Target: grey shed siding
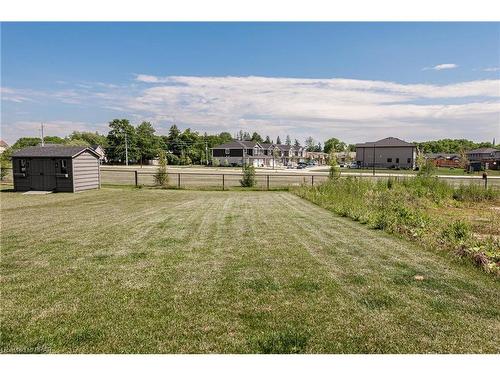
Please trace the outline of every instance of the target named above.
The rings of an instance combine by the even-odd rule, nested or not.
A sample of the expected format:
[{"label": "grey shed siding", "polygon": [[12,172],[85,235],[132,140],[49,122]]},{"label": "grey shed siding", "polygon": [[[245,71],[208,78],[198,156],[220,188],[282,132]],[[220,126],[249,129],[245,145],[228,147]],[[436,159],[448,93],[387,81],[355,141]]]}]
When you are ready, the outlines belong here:
[{"label": "grey shed siding", "polygon": [[77,156],[72,160],[73,164],[73,189],[75,192],[80,191],[91,189],[95,189],[100,187],[99,170],[99,159],[87,151],[85,151]]}]

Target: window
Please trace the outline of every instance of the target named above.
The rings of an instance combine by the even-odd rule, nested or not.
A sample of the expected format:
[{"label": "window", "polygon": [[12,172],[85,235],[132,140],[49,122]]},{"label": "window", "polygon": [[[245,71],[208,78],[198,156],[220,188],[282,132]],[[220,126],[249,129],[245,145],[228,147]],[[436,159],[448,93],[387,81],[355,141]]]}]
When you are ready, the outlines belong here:
[{"label": "window", "polygon": [[408,164],[412,163],[411,162],[411,158],[408,158],[407,161]]},{"label": "window", "polygon": [[399,158],[396,158],[396,163],[399,163]]},{"label": "window", "polygon": [[392,162],[392,158],[387,158],[387,162],[390,163]]},{"label": "window", "polygon": [[63,159],[61,161],[61,166],[60,170],[61,174],[67,174],[67,160]]},{"label": "window", "polygon": [[230,154],[230,149],[228,148],[225,149],[225,154],[228,155]]},{"label": "window", "polygon": [[22,173],[26,173],[26,168],[27,164],[26,159],[20,159],[20,172]]}]

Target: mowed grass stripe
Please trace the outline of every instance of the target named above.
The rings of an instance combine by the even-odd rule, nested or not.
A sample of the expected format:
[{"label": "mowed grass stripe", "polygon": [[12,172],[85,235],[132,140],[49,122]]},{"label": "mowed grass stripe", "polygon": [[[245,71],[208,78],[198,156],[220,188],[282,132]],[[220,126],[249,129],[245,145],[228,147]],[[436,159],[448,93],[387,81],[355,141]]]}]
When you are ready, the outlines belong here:
[{"label": "mowed grass stripe", "polygon": [[[115,189],[104,189],[76,195],[27,196],[11,193],[1,193],[2,207],[2,349],[8,352],[228,352],[233,353],[266,352],[498,352],[500,291],[496,280],[469,266],[342,218],[285,192],[212,192]],[[424,282],[413,279],[416,273],[424,275]]]}]

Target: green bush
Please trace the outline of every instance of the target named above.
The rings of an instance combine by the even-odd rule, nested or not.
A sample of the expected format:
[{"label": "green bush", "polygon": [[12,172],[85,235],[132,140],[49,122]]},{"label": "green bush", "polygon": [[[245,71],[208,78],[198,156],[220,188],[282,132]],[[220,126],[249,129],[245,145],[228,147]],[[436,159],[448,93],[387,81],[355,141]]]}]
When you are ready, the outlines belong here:
[{"label": "green bush", "polygon": [[471,238],[471,230],[469,224],[461,220],[456,220],[444,228],[442,233],[442,237],[454,243],[462,243]]},{"label": "green bush", "polygon": [[167,160],[166,153],[162,150],[159,155],[159,165],[157,171],[154,176],[155,182],[158,186],[165,188],[168,186]]},{"label": "green bush", "polygon": [[255,168],[251,165],[248,164],[244,164],[242,168],[243,173],[243,177],[240,181],[241,186],[244,187],[253,187],[256,185]]},{"label": "green bush", "polygon": [[487,188],[487,189],[480,185],[474,184],[470,184],[468,185],[460,185],[453,193],[453,197],[455,200],[467,202],[474,202],[489,201],[497,199],[499,196],[499,192],[494,190],[491,188]]},{"label": "green bush", "polygon": [[174,154],[169,153],[168,155],[167,153],[167,161],[169,165],[179,165],[180,163],[179,157]]}]

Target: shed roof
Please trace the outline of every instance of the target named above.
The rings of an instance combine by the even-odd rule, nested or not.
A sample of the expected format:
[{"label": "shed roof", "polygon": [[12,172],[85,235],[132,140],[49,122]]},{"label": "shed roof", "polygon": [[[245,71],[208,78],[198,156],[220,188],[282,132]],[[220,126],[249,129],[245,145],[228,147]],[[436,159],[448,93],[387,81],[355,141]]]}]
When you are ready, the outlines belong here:
[{"label": "shed roof", "polygon": [[356,144],[356,147],[410,147],[416,147],[415,145],[394,137],[389,137],[373,142],[369,142]]},{"label": "shed roof", "polygon": [[12,157],[74,157],[85,151],[88,151],[97,157],[98,156],[95,151],[85,146],[33,146],[31,147],[24,148],[13,153]]}]

